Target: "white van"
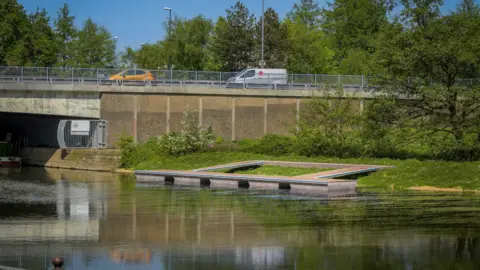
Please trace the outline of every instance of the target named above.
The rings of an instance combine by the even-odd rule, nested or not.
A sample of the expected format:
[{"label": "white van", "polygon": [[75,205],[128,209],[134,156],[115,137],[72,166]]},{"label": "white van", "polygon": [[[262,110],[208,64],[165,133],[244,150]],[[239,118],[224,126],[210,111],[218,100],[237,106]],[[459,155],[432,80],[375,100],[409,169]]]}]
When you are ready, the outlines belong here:
[{"label": "white van", "polygon": [[288,74],[286,69],[268,69],[254,68],[250,68],[242,71],[236,74],[235,77],[229,78],[227,82],[230,83],[255,84],[263,84],[267,85],[274,84],[287,84],[288,78]]}]

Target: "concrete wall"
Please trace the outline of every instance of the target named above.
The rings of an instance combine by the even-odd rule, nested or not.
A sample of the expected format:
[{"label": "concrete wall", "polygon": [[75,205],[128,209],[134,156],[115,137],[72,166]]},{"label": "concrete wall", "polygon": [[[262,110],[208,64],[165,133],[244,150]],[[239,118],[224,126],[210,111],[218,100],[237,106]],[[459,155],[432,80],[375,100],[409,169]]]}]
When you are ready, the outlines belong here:
[{"label": "concrete wall", "polygon": [[120,157],[120,150],[104,149],[75,149],[71,150],[50,148],[34,147],[21,148],[21,155],[23,163],[27,165],[47,167],[50,168],[56,168],[82,170],[99,171],[113,171],[119,167]]},{"label": "concrete wall", "polygon": [[[96,119],[101,118],[109,121],[108,143],[113,147],[121,134],[132,135],[138,141],[144,141],[153,136],[181,130],[182,115],[187,106],[199,111],[199,122],[205,126],[211,126],[216,136],[220,136],[226,140],[238,140],[248,138],[258,138],[270,133],[287,134],[295,128],[296,111],[312,96],[323,96],[324,92],[307,90],[228,89],[216,87],[184,85],[174,86],[114,86],[71,84],[56,84],[2,83],[0,87],[0,112],[46,115],[52,117],[51,121],[36,122],[34,118],[27,121],[19,121],[19,125],[33,132],[56,132],[59,119],[83,118]],[[351,104],[356,110],[361,111],[363,101],[372,97],[370,92],[358,92],[346,89],[345,95],[356,98]],[[36,145],[57,146],[51,139],[57,140],[55,136],[36,136],[42,140]]]},{"label": "concrete wall", "polygon": [[98,118],[100,117],[100,93],[91,92],[89,93],[85,92],[81,93],[77,92],[58,92],[36,91],[0,91],[0,112],[19,113],[50,115],[70,116],[75,117]]},{"label": "concrete wall", "polygon": [[[145,141],[150,137],[164,134],[168,132],[177,132],[181,130],[182,115],[187,106],[198,111],[199,122],[203,125],[212,127],[215,135],[220,136],[225,140],[239,140],[247,138],[259,138],[269,133],[288,134],[295,128],[295,121],[298,116],[297,111],[308,99],[292,98],[260,97],[179,95],[156,94],[103,93],[101,99],[101,118],[109,121],[110,125],[109,134],[109,145],[114,146],[120,134],[132,135],[140,142]],[[353,101],[352,105],[357,112],[361,111],[361,101]]]}]

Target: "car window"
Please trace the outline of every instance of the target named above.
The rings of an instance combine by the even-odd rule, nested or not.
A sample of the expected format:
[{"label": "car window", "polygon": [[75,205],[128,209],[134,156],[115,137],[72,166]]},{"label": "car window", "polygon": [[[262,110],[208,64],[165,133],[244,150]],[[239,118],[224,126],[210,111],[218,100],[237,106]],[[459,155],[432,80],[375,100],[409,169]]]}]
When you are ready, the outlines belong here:
[{"label": "car window", "polygon": [[250,70],[245,73],[245,78],[250,78],[255,76],[255,70]]},{"label": "car window", "polygon": [[145,71],[143,70],[136,70],[136,75],[145,75]]},{"label": "car window", "polygon": [[128,70],[124,72],[124,75],[129,76],[135,75],[135,70]]}]

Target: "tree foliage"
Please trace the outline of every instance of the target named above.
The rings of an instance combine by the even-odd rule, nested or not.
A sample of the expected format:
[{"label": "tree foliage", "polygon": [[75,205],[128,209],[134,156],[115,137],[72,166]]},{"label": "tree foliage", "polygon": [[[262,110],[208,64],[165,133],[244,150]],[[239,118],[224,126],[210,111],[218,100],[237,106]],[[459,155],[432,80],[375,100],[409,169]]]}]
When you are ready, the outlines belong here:
[{"label": "tree foliage", "polygon": [[74,25],[75,17],[70,14],[69,6],[65,3],[60,9],[57,14],[57,18],[54,23],[54,29],[56,36],[56,40],[58,48],[58,61],[57,65],[64,67],[73,66],[74,50],[73,46],[74,40],[77,36],[77,30]]},{"label": "tree foliage", "polygon": [[376,64],[383,67],[382,78],[383,89],[398,100],[408,98],[413,101],[402,104],[408,113],[408,119],[413,120],[414,129],[444,134],[446,139],[453,144],[465,144],[480,143],[480,136],[471,136],[479,133],[478,119],[480,115],[480,88],[472,81],[480,75],[480,44],[477,37],[480,32],[480,16],[476,13],[465,12],[461,9],[451,14],[442,16],[437,12],[439,1],[411,1],[410,5],[406,5],[401,20],[404,24],[397,23],[384,32],[379,39],[376,57]]},{"label": "tree foliage", "polygon": [[239,1],[236,4],[226,11],[227,13],[226,20],[222,19],[219,19],[211,45],[212,52],[215,58],[224,71],[236,71],[255,64],[255,60],[258,59],[259,51],[256,47],[255,36],[255,28],[256,22],[255,17],[251,14],[246,6]]},{"label": "tree foliage", "polygon": [[[289,46],[288,31],[287,25],[282,23],[278,15],[273,8],[269,8],[265,11],[264,30],[264,58],[266,62],[266,67],[273,68],[282,68],[286,67],[287,58]],[[257,47],[261,47],[261,17],[257,24]]]},{"label": "tree foliage", "polygon": [[91,67],[96,68],[111,67],[114,65],[115,55],[115,45],[111,35],[106,28],[98,25],[90,18],[85,21],[85,23],[78,33],[78,39],[73,43],[76,51],[75,62],[79,67]]}]

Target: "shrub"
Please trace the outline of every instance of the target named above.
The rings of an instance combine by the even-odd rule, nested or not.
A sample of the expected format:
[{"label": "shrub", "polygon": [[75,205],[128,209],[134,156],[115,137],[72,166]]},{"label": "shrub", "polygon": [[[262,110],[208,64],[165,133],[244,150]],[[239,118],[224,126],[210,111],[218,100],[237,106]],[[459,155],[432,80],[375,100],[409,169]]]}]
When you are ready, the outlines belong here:
[{"label": "shrub", "polygon": [[274,134],[270,134],[265,136],[258,140],[242,140],[239,144],[242,150],[242,151],[268,155],[286,155],[294,153],[295,139],[290,137]]},{"label": "shrub", "polygon": [[135,144],[132,136],[122,135],[119,138],[119,142],[118,144],[121,150],[121,158],[120,163],[121,167],[126,168],[131,168],[140,163],[147,160],[155,155],[155,148],[152,147],[154,139],[148,141],[144,144]]},{"label": "shrub", "polygon": [[180,133],[174,132],[159,136],[151,137],[145,143],[134,144],[133,137],[122,135],[119,140],[119,146],[121,150],[121,163],[122,167],[130,168],[135,166],[142,162],[159,157],[173,156],[177,156],[195,152],[211,146],[216,142],[211,127],[200,127],[198,124],[197,112],[187,107],[183,115],[182,122],[182,129]]}]

